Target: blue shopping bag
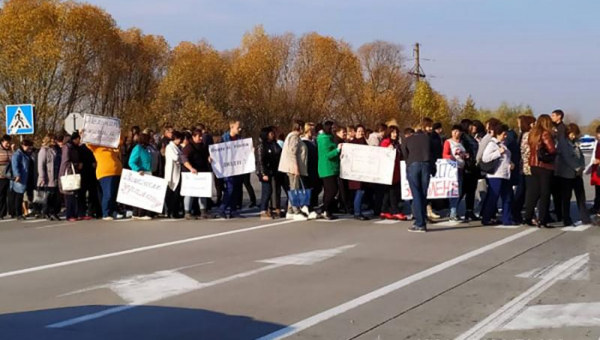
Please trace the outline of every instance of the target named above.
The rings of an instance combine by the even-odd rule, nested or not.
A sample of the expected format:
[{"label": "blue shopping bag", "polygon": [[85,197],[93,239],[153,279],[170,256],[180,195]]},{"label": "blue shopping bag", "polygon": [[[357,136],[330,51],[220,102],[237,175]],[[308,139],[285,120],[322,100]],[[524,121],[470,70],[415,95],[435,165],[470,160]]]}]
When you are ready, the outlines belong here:
[{"label": "blue shopping bag", "polygon": [[312,189],[306,189],[304,186],[302,181],[300,179],[301,187],[303,188],[291,190],[290,189],[289,194],[290,206],[300,208],[304,206],[310,206],[310,202]]}]

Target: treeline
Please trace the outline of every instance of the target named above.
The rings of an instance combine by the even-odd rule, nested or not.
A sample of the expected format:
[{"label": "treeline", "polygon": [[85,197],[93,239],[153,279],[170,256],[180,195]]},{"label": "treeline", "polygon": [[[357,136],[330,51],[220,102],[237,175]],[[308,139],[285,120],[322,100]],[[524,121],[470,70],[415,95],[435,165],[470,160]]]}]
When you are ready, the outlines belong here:
[{"label": "treeline", "polygon": [[533,113],[529,107],[502,105],[494,111],[477,108],[471,97],[463,104],[457,98],[449,99],[435,90],[425,80],[416,84],[407,67],[409,61],[401,45],[380,41],[368,43],[355,50],[346,42],[314,33],[297,37],[292,34],[270,35],[260,26],[245,34],[238,48],[220,52],[203,40],[197,43],[183,42],[172,49],[162,36],[146,35],[138,29],[121,30],[111,16],[102,9],[88,4],[53,0],[6,0],[0,9],[0,104],[32,103],[36,105],[36,123],[38,131],[56,131],[62,128],[64,118],[71,112],[77,112],[120,117],[124,126],[139,125],[157,128],[168,122],[180,128],[202,122],[214,130],[222,130],[232,116],[241,119],[251,133],[266,125],[287,126],[293,117],[301,117],[307,121],[320,121],[327,118],[346,124],[364,123],[370,126],[393,119],[408,126],[427,116],[448,125],[463,117],[485,119],[491,115],[516,126],[516,116]]}]

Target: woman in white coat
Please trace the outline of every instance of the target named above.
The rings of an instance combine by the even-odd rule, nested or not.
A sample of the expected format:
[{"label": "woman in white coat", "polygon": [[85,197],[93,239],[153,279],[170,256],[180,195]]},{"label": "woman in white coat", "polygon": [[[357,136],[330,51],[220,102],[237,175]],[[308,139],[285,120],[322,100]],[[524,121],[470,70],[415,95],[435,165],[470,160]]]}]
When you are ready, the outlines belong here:
[{"label": "woman in white coat", "polygon": [[181,198],[180,194],[181,188],[181,159],[182,153],[180,146],[183,139],[183,134],[175,130],[172,134],[172,139],[166,147],[165,152],[165,178],[168,182],[168,187],[166,199],[167,211],[167,215],[171,218],[181,218]]}]

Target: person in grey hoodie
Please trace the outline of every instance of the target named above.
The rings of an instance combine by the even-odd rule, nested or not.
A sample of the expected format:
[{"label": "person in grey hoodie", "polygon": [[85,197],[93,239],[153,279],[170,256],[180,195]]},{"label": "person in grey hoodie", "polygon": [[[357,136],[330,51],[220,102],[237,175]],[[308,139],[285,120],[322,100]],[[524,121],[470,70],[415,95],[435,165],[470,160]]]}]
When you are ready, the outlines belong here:
[{"label": "person in grey hoodie", "polygon": [[58,193],[59,172],[62,154],[60,149],[57,144],[55,135],[51,133],[42,138],[42,146],[38,154],[38,163],[37,161],[38,173],[37,184],[38,190],[42,190],[46,191],[48,196],[46,201],[42,208],[42,212],[45,218],[51,220],[60,220],[58,215],[60,212],[61,204]]},{"label": "person in grey hoodie", "polygon": [[578,144],[578,139],[580,135],[580,130],[577,124],[570,123],[565,129],[565,137],[559,138],[558,148],[559,152],[556,164],[555,175],[558,179],[561,193],[563,218],[564,227],[569,227],[574,225],[570,212],[572,194],[574,190],[580,217],[583,224],[591,224],[591,220],[586,207],[586,201],[583,180],[583,172],[585,168],[585,158]]}]

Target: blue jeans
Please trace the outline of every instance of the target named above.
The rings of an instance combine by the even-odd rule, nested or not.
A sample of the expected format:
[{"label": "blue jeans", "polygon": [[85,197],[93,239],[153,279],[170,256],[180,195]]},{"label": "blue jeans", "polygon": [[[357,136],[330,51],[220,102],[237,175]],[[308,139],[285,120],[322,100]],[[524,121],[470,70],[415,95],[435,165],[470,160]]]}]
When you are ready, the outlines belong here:
[{"label": "blue jeans", "polygon": [[459,197],[449,199],[451,214],[450,212],[451,217],[456,217],[459,204],[460,204],[460,198],[462,195],[462,189],[463,175],[460,169],[458,172],[458,179]]},{"label": "blue jeans", "polygon": [[205,197],[191,197],[188,196],[184,197],[184,209],[186,213],[191,213],[192,211],[193,200],[196,199],[198,200],[198,204],[200,209],[203,210],[207,209],[207,198]]},{"label": "blue jeans", "polygon": [[407,172],[408,180],[413,199],[413,214],[415,218],[415,227],[425,228],[427,219],[427,192],[430,180],[430,162],[414,162],[408,166]]},{"label": "blue jeans", "polygon": [[116,213],[117,209],[117,205],[116,200],[119,184],[120,176],[108,176],[100,179],[99,182],[101,188],[102,194],[102,213],[103,217],[107,217],[112,216]]},{"label": "blue jeans", "polygon": [[265,212],[269,210],[269,202],[270,202],[273,191],[274,178],[270,177],[269,176],[269,181],[264,182],[261,178],[261,197],[260,206],[261,212]]},{"label": "blue jeans", "polygon": [[232,176],[234,177],[223,178],[224,182],[225,188],[223,195],[222,203],[220,207],[220,213],[225,214],[229,208],[230,212],[234,216],[237,212],[237,204],[239,195],[241,195],[243,181],[241,176]]},{"label": "blue jeans", "polygon": [[362,213],[362,201],[365,191],[363,190],[356,190],[354,200],[354,216],[360,216]]},{"label": "blue jeans", "polygon": [[500,197],[502,200],[502,221],[504,225],[510,225],[514,224],[512,217],[512,204],[513,194],[512,187],[509,180],[498,178],[488,178],[488,192],[487,192],[485,205],[482,212],[482,223],[489,223],[496,213],[498,200]]}]

